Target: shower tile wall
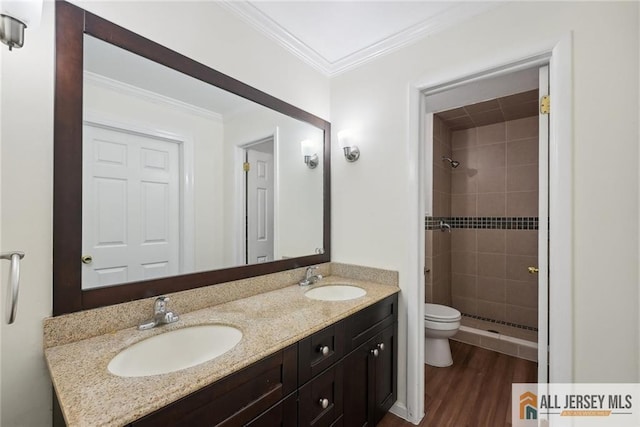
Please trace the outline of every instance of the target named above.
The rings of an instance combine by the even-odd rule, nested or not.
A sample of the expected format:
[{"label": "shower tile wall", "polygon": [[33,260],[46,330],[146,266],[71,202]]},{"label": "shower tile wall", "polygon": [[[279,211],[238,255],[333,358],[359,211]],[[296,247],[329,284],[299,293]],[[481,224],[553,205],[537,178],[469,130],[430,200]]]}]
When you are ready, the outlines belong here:
[{"label": "shower tile wall", "polygon": [[[538,117],[533,117],[452,132],[451,137],[452,158],[460,162],[460,166],[451,171],[451,212],[442,216],[466,217],[538,217]],[[537,328],[537,277],[528,273],[527,266],[537,266],[537,230],[466,229],[454,229],[451,234],[451,304],[464,313]],[[439,293],[433,281],[433,296]],[[433,230],[434,236],[442,233]]]},{"label": "shower tile wall", "polygon": [[[432,302],[438,304],[451,305],[451,237],[451,233],[444,233],[439,230],[425,230],[426,249],[425,270],[425,302]],[[433,129],[434,133],[433,144],[433,216],[440,217],[447,217],[451,215],[451,167],[442,161],[442,156],[451,157],[452,153],[451,141],[452,137],[451,131],[445,126],[441,119],[435,115]]]}]

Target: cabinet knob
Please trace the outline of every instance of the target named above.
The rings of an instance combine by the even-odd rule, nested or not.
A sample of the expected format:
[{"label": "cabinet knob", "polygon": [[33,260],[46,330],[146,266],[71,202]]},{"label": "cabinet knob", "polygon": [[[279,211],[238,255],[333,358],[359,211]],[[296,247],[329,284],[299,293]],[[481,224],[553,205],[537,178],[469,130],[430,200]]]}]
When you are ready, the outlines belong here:
[{"label": "cabinet knob", "polygon": [[91,264],[92,262],[92,256],[90,255],[85,255],[81,257],[81,260],[83,264]]},{"label": "cabinet knob", "polygon": [[329,400],[325,398],[321,398],[319,401],[319,405],[324,409],[326,409],[329,405]]},{"label": "cabinet knob", "polygon": [[384,343],[379,343],[377,346],[380,351],[384,351],[385,345],[384,347]]},{"label": "cabinet knob", "polygon": [[327,356],[329,354],[330,350],[331,349],[327,346],[319,346],[318,348],[318,352],[322,354],[323,356]]},{"label": "cabinet knob", "polygon": [[379,351],[376,347],[376,349],[371,350],[371,354],[375,357],[378,357],[379,353]]},{"label": "cabinet knob", "polygon": [[538,267],[530,266],[527,268],[529,274],[537,274],[539,271]]}]

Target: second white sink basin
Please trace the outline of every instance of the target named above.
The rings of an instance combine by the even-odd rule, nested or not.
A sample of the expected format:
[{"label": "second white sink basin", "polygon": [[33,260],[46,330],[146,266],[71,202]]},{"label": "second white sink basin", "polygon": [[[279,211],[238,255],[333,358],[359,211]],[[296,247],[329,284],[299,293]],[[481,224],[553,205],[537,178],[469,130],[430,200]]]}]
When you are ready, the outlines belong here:
[{"label": "second white sink basin", "polygon": [[366,295],[366,291],[362,288],[350,285],[335,284],[333,285],[328,285],[314,288],[306,292],[305,296],[314,300],[331,301],[343,301],[358,298]]},{"label": "second white sink basin", "polygon": [[202,325],[183,328],[156,335],[125,348],[112,359],[108,365],[108,369],[112,374],[123,377],[141,377],[168,373],[191,367],[205,362],[226,353],[238,344],[242,337],[242,333],[239,329],[229,326],[217,325]]}]

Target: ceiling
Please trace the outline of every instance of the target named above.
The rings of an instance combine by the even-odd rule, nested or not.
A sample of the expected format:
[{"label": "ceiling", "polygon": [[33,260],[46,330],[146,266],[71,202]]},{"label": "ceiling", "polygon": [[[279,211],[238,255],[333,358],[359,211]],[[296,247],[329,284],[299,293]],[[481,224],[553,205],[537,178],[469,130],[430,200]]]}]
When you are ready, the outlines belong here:
[{"label": "ceiling", "polygon": [[474,1],[469,2],[449,1],[298,1],[244,1],[226,0],[219,3],[326,75],[332,76],[356,67],[376,57],[385,54],[498,6],[500,2]]},{"label": "ceiling", "polygon": [[436,114],[445,124],[451,131],[466,129],[476,127],[538,115],[538,89],[532,90],[473,104],[440,112]]}]

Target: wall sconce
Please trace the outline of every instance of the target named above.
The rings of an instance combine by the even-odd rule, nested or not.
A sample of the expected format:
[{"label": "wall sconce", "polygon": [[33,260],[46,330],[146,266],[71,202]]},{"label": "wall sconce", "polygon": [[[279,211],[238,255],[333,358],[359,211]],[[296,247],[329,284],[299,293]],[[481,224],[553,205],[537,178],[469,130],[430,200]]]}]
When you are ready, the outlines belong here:
[{"label": "wall sconce", "polygon": [[31,28],[36,28],[40,23],[42,11],[42,0],[18,0],[6,2],[0,1],[0,41],[9,47],[9,50],[22,47],[24,40],[24,29],[28,27]]},{"label": "wall sconce", "polygon": [[311,169],[313,169],[317,167],[319,163],[319,160],[314,142],[310,140],[302,140],[301,145],[302,154],[304,157],[304,161],[307,166]]},{"label": "wall sconce", "polygon": [[349,130],[343,130],[338,133],[338,142],[339,146],[343,149],[344,155],[348,162],[354,162],[358,160],[360,155],[359,148],[354,144],[355,140],[355,136],[353,131]]}]

